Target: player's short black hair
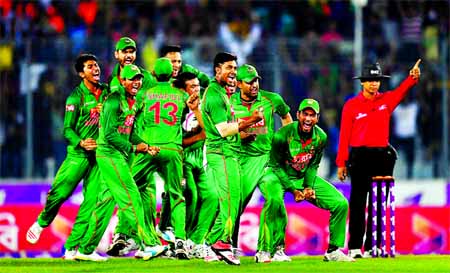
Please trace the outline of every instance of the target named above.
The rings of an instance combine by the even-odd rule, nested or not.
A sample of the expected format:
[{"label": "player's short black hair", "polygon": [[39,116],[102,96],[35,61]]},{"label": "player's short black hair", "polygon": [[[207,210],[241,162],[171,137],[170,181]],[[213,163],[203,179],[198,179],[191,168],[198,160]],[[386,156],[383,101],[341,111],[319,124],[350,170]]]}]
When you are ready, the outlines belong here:
[{"label": "player's short black hair", "polygon": [[214,59],[214,64],[213,69],[215,72],[215,68],[219,66],[221,64],[225,62],[232,61],[237,61],[237,56],[231,53],[225,52],[220,52],[218,53],[217,53]]},{"label": "player's short black hair", "polygon": [[181,46],[179,45],[164,45],[160,50],[160,55],[158,55],[162,57],[166,56],[167,53],[172,52],[181,52]]},{"label": "player's short black hair", "polygon": [[83,72],[84,64],[86,61],[93,60],[97,62],[98,62],[97,58],[95,55],[91,54],[80,54],[77,58],[74,66],[77,73],[82,72]]},{"label": "player's short black hair", "polygon": [[180,89],[185,89],[186,87],[186,81],[188,81],[197,78],[197,75],[193,74],[195,73],[187,72],[183,72],[177,76],[176,80],[173,81],[173,86]]},{"label": "player's short black hair", "polygon": [[154,75],[156,78],[158,82],[169,82],[172,77],[172,75],[162,74],[160,75]]}]

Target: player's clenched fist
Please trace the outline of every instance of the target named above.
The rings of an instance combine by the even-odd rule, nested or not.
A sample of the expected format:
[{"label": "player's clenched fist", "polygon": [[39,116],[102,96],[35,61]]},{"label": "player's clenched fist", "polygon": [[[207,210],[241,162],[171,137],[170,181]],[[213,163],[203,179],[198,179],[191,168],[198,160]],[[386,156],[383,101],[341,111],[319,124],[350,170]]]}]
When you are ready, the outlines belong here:
[{"label": "player's clenched fist", "polygon": [[86,138],[88,139],[82,140],[80,141],[79,146],[88,151],[95,150],[97,147],[96,140],[95,140],[91,138]]},{"label": "player's clenched fist", "polygon": [[139,153],[145,153],[147,152],[149,147],[148,144],[144,143],[138,143],[140,144],[136,145],[136,151],[134,152]]},{"label": "player's clenched fist", "polygon": [[296,202],[301,202],[301,201],[305,200],[305,197],[302,191],[298,190],[294,190],[293,192],[294,196]]},{"label": "player's clenched fist", "polygon": [[264,118],[263,113],[263,112],[259,110],[255,110],[250,117],[250,120],[254,123],[258,122]]},{"label": "player's clenched fist", "polygon": [[189,109],[193,111],[197,109],[199,104],[199,96],[198,92],[195,92],[190,95],[186,103],[189,108]]},{"label": "player's clenched fist", "polygon": [[305,188],[303,191],[304,197],[306,200],[311,201],[316,199],[315,191],[313,189],[309,188]]},{"label": "player's clenched fist", "polygon": [[156,156],[160,151],[160,147],[154,146],[149,146],[148,151],[148,153],[152,156]]},{"label": "player's clenched fist", "polygon": [[420,72],[421,74],[419,66],[421,61],[421,59],[418,59],[414,66],[413,67],[410,71],[409,73],[415,81],[416,80],[420,78]]}]

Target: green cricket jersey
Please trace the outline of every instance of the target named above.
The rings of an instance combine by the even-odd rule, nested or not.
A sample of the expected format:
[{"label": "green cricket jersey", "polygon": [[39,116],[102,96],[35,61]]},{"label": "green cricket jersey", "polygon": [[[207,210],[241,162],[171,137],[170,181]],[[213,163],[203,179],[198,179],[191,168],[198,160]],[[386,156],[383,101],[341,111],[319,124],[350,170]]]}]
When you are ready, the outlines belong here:
[{"label": "green cricket jersey", "polygon": [[135,103],[135,99],[128,98],[123,94],[119,92],[114,92],[108,97],[103,106],[102,112],[100,116],[100,124],[98,144],[97,153],[112,156],[123,156],[127,159],[129,154],[133,149],[132,144],[138,144],[144,142],[133,131],[135,116],[137,110],[137,106]]},{"label": "green cricket jersey", "polygon": [[227,95],[225,88],[218,83],[216,79],[212,79],[203,96],[202,102],[202,107],[201,111],[202,113],[206,136],[206,141],[205,141],[208,151],[213,152],[220,153],[224,151],[239,152],[240,150],[240,138],[239,134],[232,135],[223,139],[215,125],[224,122],[236,122],[233,108]]},{"label": "green cricket jersey", "polygon": [[182,90],[172,87],[169,82],[158,82],[156,86],[141,94],[142,105],[140,105],[140,112],[137,117],[138,131],[143,140],[150,145],[158,145],[174,143],[182,146],[182,136],[181,121],[183,114],[187,112],[186,100],[190,97],[187,93]]},{"label": "green cricket jersey", "polygon": [[201,87],[205,88],[209,85],[210,81],[210,79],[208,76],[208,75],[194,67],[192,65],[186,64],[183,63],[180,70],[179,74],[183,73],[184,72],[189,72],[195,74],[199,80],[200,84]]},{"label": "green cricket jersey", "polygon": [[82,81],[72,92],[69,96],[66,101],[64,123],[64,136],[69,142],[67,149],[67,154],[82,157],[88,157],[89,152],[79,146],[80,141],[88,138],[97,139],[98,137],[99,118],[100,114],[96,107],[98,103],[103,103],[107,95],[107,85],[101,83],[98,94],[93,94]]},{"label": "green cricket jersey", "polygon": [[247,143],[242,142],[241,151],[245,156],[257,156],[268,153],[271,149],[272,139],[274,132],[274,113],[276,113],[280,116],[284,116],[289,113],[290,109],[279,94],[263,90],[259,90],[256,100],[253,104],[247,106],[244,101],[241,101],[240,92],[235,93],[231,98],[231,102],[234,108],[235,115],[238,120],[245,120],[249,118],[255,110],[262,110],[265,118],[263,119],[246,130],[250,133],[255,133],[257,136],[254,141]]},{"label": "green cricket jersey", "polygon": [[324,148],[327,142],[327,135],[321,128],[315,125],[312,130],[312,134],[311,138],[306,138],[300,135],[298,131],[299,122],[296,121],[281,128],[274,134],[269,165],[278,177],[285,188],[290,191],[297,189],[302,189],[304,184],[309,185],[315,185],[313,180],[317,177],[317,172],[323,153]]}]

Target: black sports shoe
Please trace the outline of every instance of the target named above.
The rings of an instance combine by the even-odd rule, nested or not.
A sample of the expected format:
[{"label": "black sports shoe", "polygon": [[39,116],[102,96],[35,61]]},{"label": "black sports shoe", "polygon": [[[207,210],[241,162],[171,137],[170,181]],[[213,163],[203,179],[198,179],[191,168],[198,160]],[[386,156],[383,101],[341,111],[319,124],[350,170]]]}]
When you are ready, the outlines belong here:
[{"label": "black sports shoe", "polygon": [[185,246],[185,242],[183,240],[177,239],[175,245],[175,254],[177,258],[177,259],[184,260],[189,260],[188,254]]},{"label": "black sports shoe", "polygon": [[127,245],[127,243],[126,236],[122,234],[115,234],[113,240],[112,244],[111,244],[106,252],[109,256],[120,256],[121,252]]}]

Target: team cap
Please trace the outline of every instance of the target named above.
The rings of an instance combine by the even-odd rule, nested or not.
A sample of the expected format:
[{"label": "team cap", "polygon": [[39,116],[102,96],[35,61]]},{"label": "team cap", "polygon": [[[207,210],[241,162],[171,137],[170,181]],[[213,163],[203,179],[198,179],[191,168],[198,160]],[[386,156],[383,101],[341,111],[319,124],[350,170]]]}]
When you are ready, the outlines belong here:
[{"label": "team cap", "polygon": [[119,40],[116,44],[116,51],[123,50],[127,49],[125,48],[130,48],[130,47],[135,49],[136,51],[136,44],[134,40],[128,37],[123,37],[119,39]]},{"label": "team cap", "polygon": [[298,111],[302,111],[305,109],[310,108],[316,112],[317,114],[320,112],[320,108],[319,104],[316,100],[309,98],[307,98],[302,101],[299,106]]},{"label": "team cap", "polygon": [[128,64],[130,65],[125,65],[121,71],[120,75],[122,79],[128,79],[130,80],[134,78],[139,75],[139,76],[143,77],[143,75],[140,70],[137,66],[133,64]]},{"label": "team cap", "polygon": [[250,82],[252,81],[256,78],[261,79],[261,77],[259,76],[257,71],[255,67],[246,63],[238,68],[237,73],[236,79],[239,81]]}]

